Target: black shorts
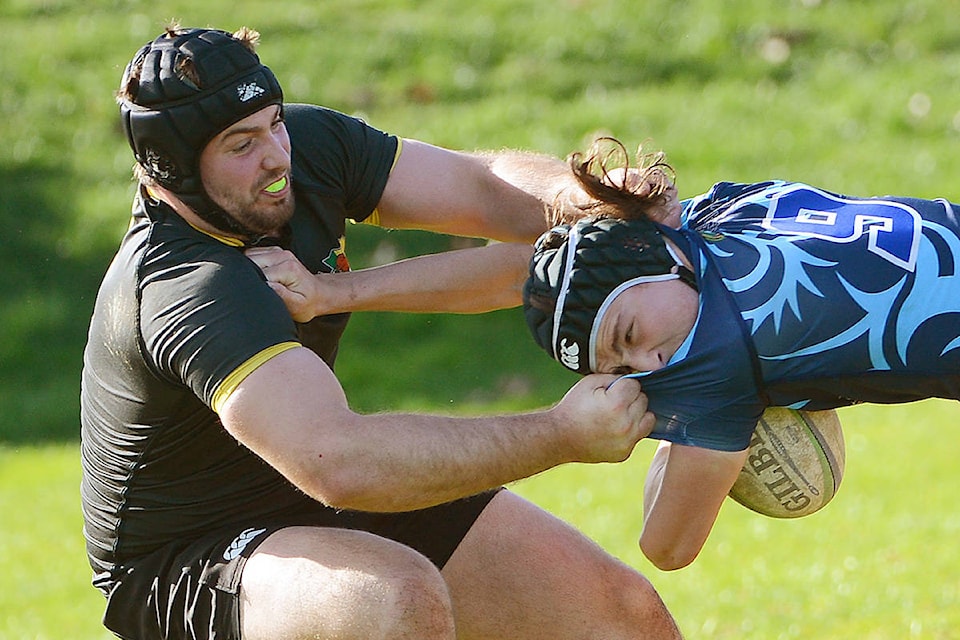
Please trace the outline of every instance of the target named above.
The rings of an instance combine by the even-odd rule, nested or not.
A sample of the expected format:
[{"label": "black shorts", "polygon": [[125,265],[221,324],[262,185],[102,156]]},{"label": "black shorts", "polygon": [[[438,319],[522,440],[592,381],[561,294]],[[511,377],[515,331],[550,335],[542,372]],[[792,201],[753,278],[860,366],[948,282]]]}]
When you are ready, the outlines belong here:
[{"label": "black shorts", "polygon": [[[125,567],[118,580],[102,587],[107,593],[108,600],[103,622],[118,637],[129,640],[240,640],[239,602],[238,596],[243,565],[259,544],[275,531],[291,526],[318,525],[307,518],[283,522],[251,523],[249,527],[215,533],[186,543],[171,544]],[[404,544],[419,551],[441,569],[497,491],[491,491],[472,497],[424,510],[397,514],[343,513],[337,527],[366,531]]]}]

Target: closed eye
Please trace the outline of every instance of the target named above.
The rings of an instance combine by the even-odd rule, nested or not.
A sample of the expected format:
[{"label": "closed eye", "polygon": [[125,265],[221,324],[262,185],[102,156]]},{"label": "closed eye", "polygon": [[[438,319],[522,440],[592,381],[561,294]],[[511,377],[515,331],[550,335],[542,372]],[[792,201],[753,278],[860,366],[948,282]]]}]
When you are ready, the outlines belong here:
[{"label": "closed eye", "polygon": [[624,335],[623,344],[628,347],[633,345],[635,335],[636,335],[636,321],[631,321]]}]

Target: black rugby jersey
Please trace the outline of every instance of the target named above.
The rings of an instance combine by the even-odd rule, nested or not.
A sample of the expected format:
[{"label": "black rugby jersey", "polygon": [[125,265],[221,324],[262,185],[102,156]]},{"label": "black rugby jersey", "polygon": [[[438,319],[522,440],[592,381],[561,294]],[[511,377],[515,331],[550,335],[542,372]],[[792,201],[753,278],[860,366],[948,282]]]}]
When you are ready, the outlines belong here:
[{"label": "black rugby jersey", "polygon": [[[265,462],[226,433],[212,407],[219,387],[237,370],[297,343],[312,349],[332,367],[348,314],[320,317],[306,324],[294,324],[280,299],[268,288],[258,268],[238,249],[194,229],[166,205],[137,196],[130,226],[102,282],[84,351],[81,397],[82,501],[87,548],[97,584],[105,584],[119,566],[166,544],[290,512],[327,509],[304,495]],[[362,221],[375,210],[398,151],[398,140],[351,117],[317,106],[285,105],[285,118],[291,141],[293,187],[297,205],[284,243],[313,273],[348,270],[343,242],[346,220]]]}]

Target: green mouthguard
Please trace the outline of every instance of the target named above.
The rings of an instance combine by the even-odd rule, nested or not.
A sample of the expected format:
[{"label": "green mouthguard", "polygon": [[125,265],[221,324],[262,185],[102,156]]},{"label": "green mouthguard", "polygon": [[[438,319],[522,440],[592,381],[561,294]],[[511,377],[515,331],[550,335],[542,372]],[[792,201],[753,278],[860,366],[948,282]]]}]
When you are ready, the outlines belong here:
[{"label": "green mouthguard", "polygon": [[265,192],[266,191],[270,193],[275,193],[280,191],[286,186],[287,182],[286,177],[281,178],[281,179],[265,188]]}]

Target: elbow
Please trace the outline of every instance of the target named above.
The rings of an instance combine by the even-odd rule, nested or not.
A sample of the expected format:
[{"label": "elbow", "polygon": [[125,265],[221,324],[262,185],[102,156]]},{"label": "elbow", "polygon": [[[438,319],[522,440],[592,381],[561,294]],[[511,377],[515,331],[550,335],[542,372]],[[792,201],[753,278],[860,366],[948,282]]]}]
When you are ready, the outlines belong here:
[{"label": "elbow", "polygon": [[652,564],[662,571],[675,571],[684,568],[692,563],[697,555],[663,554],[658,554],[650,553],[644,549],[644,554]]},{"label": "elbow", "polygon": [[308,481],[296,483],[299,488],[312,498],[326,506],[339,510],[345,510],[354,509],[352,505],[356,499],[355,494],[347,484],[330,477],[312,477]]},{"label": "elbow", "polygon": [[370,486],[352,469],[330,464],[319,470],[315,468],[311,471],[300,475],[301,481],[295,483],[299,488],[312,498],[329,507],[339,510],[371,510]]},{"label": "elbow", "polygon": [[360,511],[393,511],[389,504],[384,503],[371,494],[367,487],[358,484],[347,479],[334,477],[314,478],[307,486],[299,485],[299,488],[312,498],[326,506],[337,510]]},{"label": "elbow", "polygon": [[642,552],[652,564],[662,571],[674,571],[688,566],[695,560],[699,553],[700,547],[693,548],[675,543],[659,543],[650,540],[646,537],[641,536],[639,543]]},{"label": "elbow", "polygon": [[315,500],[333,509],[352,510],[362,509],[370,487],[356,470],[356,465],[345,464],[345,458],[332,453],[328,448],[322,455],[318,453],[298,460],[292,468],[280,469],[284,476],[303,492]]}]

